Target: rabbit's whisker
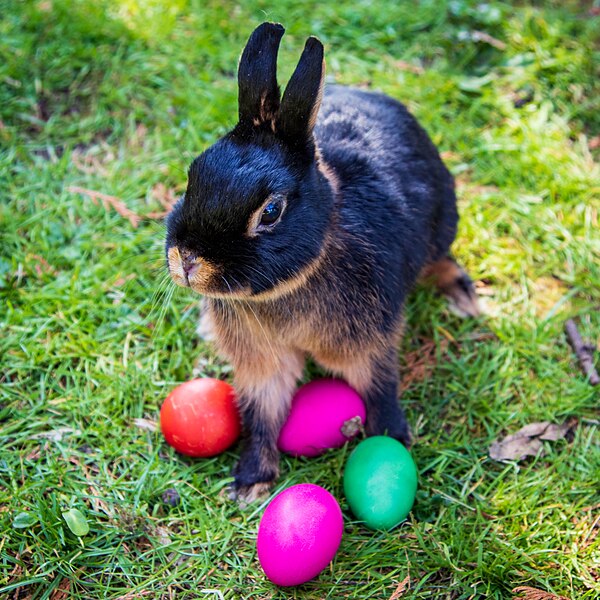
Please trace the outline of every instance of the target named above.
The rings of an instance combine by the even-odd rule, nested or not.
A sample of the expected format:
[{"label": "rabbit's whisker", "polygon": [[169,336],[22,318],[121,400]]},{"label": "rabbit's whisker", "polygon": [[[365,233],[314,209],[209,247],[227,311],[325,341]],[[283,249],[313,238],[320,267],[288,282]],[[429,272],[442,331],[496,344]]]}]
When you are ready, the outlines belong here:
[{"label": "rabbit's whisker", "polygon": [[[264,336],[266,342],[269,348],[273,358],[274,364],[278,364],[278,359],[270,340],[268,335],[255,311],[251,305],[251,302],[241,301],[242,306],[244,306],[248,308],[254,317]],[[230,275],[236,285],[240,285],[238,281],[232,276]],[[228,282],[225,280],[230,290],[231,292],[231,288]]]}]

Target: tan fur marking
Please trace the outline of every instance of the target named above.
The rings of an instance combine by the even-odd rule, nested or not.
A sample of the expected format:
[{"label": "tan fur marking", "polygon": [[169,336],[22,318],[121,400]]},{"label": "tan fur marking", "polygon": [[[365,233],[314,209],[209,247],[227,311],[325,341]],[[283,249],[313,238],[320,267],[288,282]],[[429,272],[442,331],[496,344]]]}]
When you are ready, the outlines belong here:
[{"label": "tan fur marking", "polygon": [[264,204],[252,213],[248,221],[245,235],[248,237],[255,237],[259,234],[256,230],[259,224],[262,213],[264,209],[265,205]]},{"label": "tan fur marking", "polygon": [[323,59],[322,64],[322,70],[320,83],[316,101],[315,102],[308,120],[308,131],[312,132],[316,124],[317,119],[323,96],[326,67],[325,59]]},{"label": "tan fur marking", "polygon": [[306,283],[308,279],[318,271],[324,258],[323,249],[318,256],[301,269],[292,277],[272,288],[261,293],[252,295],[251,298],[254,301],[266,301],[278,299],[299,289]]},{"label": "tan fur marking", "polygon": [[261,501],[267,498],[274,483],[275,482],[263,482],[249,486],[243,487],[236,492],[230,499],[236,499],[241,509],[244,509],[250,504],[260,500]]},{"label": "tan fur marking", "polygon": [[423,281],[430,282],[440,289],[446,288],[452,285],[463,273],[460,267],[452,260],[448,258],[443,258],[435,262],[426,265],[421,272],[420,277]]},{"label": "tan fur marking", "polygon": [[190,287],[197,292],[203,294],[210,290],[210,286],[218,275],[218,271],[214,265],[207,261],[201,258],[194,258],[191,263],[198,266],[187,279],[183,266],[183,261],[190,259],[192,252],[173,246],[167,252],[169,270],[172,278],[175,283],[183,287]]},{"label": "tan fur marking", "polygon": [[[255,237],[260,233],[257,231],[262,215],[262,213],[267,205],[274,200],[274,195],[270,194],[260,207],[253,212],[248,221],[246,233],[246,237]],[[283,205],[281,214],[279,220],[283,215],[287,205],[287,200],[285,197],[280,195]]]},{"label": "tan fur marking", "polygon": [[272,325],[262,320],[249,302],[229,302],[222,312],[218,310],[212,304],[208,305],[210,315],[214,325],[217,348],[232,362],[237,380],[237,386],[249,395],[254,396],[263,391],[268,395],[274,397],[284,395],[286,386],[293,389],[296,380],[302,372],[304,361],[301,352],[289,349],[279,342]]},{"label": "tan fur marking", "polygon": [[[304,366],[304,357],[301,353],[286,351],[280,348],[273,348],[275,356],[263,356],[259,368],[258,361],[254,357],[240,356],[234,362],[234,386],[241,396],[251,398],[254,408],[258,410],[262,420],[270,426],[277,434],[289,410],[292,395]],[[266,369],[264,363],[270,363]]]},{"label": "tan fur marking", "polygon": [[205,297],[200,299],[200,316],[196,332],[202,340],[211,342],[214,341],[216,336],[215,331],[215,324],[211,308]]},{"label": "tan fur marking", "polygon": [[267,93],[265,90],[261,95],[260,101],[259,116],[260,120],[263,122],[270,120],[271,116],[266,109],[266,101]]},{"label": "tan fur marking", "polygon": [[372,357],[367,354],[362,356],[357,356],[355,361],[340,364],[333,366],[330,370],[342,377],[353,388],[363,397],[371,386],[373,378],[373,370]]},{"label": "tan fur marking", "polygon": [[270,289],[257,294],[252,294],[251,289],[245,289],[231,293],[214,293],[209,291],[201,292],[210,297],[227,300],[244,300],[252,302],[263,302],[276,300],[299,289],[314,275],[318,272],[325,257],[327,252],[327,243],[325,243],[318,256],[302,268],[293,276]]},{"label": "tan fur marking", "polygon": [[202,294],[206,292],[214,281],[217,274],[217,269],[211,264],[201,259],[200,260],[200,266],[197,270],[193,271],[191,276],[189,278],[191,288],[198,293]]},{"label": "tan fur marking", "polygon": [[442,294],[446,296],[449,301],[451,310],[461,317],[476,317],[481,314],[475,290],[472,286],[469,291],[465,290],[463,286],[458,283],[465,274],[461,267],[452,259],[445,257],[424,267],[420,275],[420,279],[427,283],[431,283],[437,287]]},{"label": "tan fur marking", "polygon": [[333,195],[336,197],[340,194],[341,183],[337,175],[333,169],[324,159],[321,154],[319,149],[317,147],[315,153],[316,157],[317,167],[321,173],[328,181],[331,187]]},{"label": "tan fur marking", "polygon": [[274,133],[275,131],[275,114],[266,108],[266,104],[268,91],[264,91],[261,95],[260,100],[259,114],[255,117],[253,117],[252,121],[253,125],[257,127],[265,123],[269,123],[271,128]]},{"label": "tan fur marking", "polygon": [[[373,335],[374,326],[372,329],[370,342],[359,342],[355,347],[350,341],[348,344],[347,353],[340,354],[318,352],[313,355],[316,362],[333,373],[343,378],[360,394],[364,396],[377,380],[377,369],[388,362],[387,355],[390,348],[398,348],[404,325],[401,318],[396,330],[387,335],[379,333]],[[391,369],[395,365],[390,365]]]},{"label": "tan fur marking", "polygon": [[188,286],[183,269],[182,260],[179,249],[175,246],[172,246],[168,251],[167,258],[168,256],[168,263],[169,271],[174,282],[183,287],[188,287]]}]

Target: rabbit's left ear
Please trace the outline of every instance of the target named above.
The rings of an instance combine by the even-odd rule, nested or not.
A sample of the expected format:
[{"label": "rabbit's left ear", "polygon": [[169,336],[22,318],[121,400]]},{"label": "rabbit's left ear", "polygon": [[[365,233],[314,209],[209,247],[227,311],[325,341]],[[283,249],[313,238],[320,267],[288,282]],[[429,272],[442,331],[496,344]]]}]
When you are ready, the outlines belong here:
[{"label": "rabbit's left ear", "polygon": [[311,36],[307,41],[299,62],[284,92],[277,121],[277,132],[285,138],[288,143],[301,148],[313,149],[312,135],[322,98],[325,72],[324,51],[322,43],[316,38]]},{"label": "rabbit's left ear", "polygon": [[274,122],[280,105],[280,92],[276,75],[277,56],[280,42],[285,30],[281,24],[265,22],[256,28],[251,35],[244,49],[238,66],[239,106],[239,122],[248,125],[259,126],[265,123],[274,128]]}]

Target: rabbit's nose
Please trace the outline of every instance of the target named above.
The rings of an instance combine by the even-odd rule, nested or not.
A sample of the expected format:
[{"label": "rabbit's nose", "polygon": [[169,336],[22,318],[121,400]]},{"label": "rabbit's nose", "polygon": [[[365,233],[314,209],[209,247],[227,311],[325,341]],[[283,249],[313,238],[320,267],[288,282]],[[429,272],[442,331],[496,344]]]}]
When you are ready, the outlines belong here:
[{"label": "rabbit's nose", "polygon": [[193,256],[190,255],[186,256],[181,256],[181,263],[182,269],[186,278],[189,279],[190,276],[193,271],[200,267],[200,262],[198,258]]}]

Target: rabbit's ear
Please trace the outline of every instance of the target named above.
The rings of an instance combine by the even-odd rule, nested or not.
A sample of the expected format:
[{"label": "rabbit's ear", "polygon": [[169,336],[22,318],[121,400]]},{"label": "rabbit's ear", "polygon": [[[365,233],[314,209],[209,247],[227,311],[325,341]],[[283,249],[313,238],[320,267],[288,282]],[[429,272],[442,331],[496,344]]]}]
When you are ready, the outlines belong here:
[{"label": "rabbit's ear", "polygon": [[299,62],[284,92],[277,122],[277,131],[290,143],[304,146],[312,141],[312,133],[320,106],[322,97],[325,72],[324,53],[323,45],[317,38],[310,36],[307,41]]},{"label": "rabbit's ear", "polygon": [[264,123],[269,123],[273,124],[280,105],[280,92],[277,82],[276,72],[277,54],[281,38],[285,30],[281,24],[265,22],[256,28],[250,37],[240,59],[238,70],[239,100],[239,117],[240,123],[258,126]]}]

